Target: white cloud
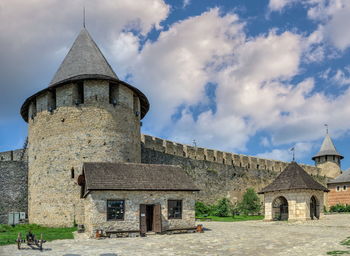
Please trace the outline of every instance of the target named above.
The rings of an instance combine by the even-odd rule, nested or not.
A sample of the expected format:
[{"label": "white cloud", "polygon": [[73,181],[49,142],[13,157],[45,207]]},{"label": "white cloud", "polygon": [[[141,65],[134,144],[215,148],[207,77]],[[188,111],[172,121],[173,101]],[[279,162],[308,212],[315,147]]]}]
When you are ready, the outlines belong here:
[{"label": "white cloud", "polygon": [[167,31],[161,32],[158,40],[154,42],[147,42],[135,62],[131,68],[133,76],[132,80],[136,84],[149,96],[151,103],[151,111],[148,117],[160,124],[153,128],[160,129],[169,124],[171,116],[180,105],[194,105],[205,99],[205,85],[212,80],[211,78],[212,69],[224,62],[228,55],[232,54],[234,48],[243,40],[242,25],[237,22],[238,18],[236,15],[230,14],[220,17],[218,9],[213,9],[199,16],[190,18],[184,21],[175,24]]},{"label": "white cloud", "polygon": [[350,1],[346,0],[320,0],[309,3],[312,5],[308,11],[308,16],[312,19],[321,22],[322,26],[318,29],[323,32],[325,38],[336,47],[341,50],[344,50],[350,46],[350,35],[348,32],[348,25],[350,22]]},{"label": "white cloud", "polygon": [[187,7],[190,3],[192,1],[190,0],[183,0],[183,8]]},{"label": "white cloud", "polygon": [[267,147],[271,145],[270,142],[270,140],[266,137],[262,137],[260,143],[262,146]]},{"label": "white cloud", "polygon": [[[48,1],[42,0],[13,0],[9,1],[0,1],[0,84],[2,92],[0,96],[0,116],[2,120],[18,114],[19,107],[25,98],[44,87],[48,84],[82,26],[82,11],[83,1],[55,0]],[[162,0],[141,0],[135,1],[113,0],[88,0],[86,4],[86,24],[90,32],[105,53],[110,48],[103,46],[110,45],[111,41],[119,41],[113,50],[122,50],[116,59],[126,61],[127,56],[132,56],[134,48],[137,43],[128,31],[133,30],[141,37],[147,34],[152,28],[161,29],[160,23],[168,16],[170,7]],[[126,47],[126,43],[131,43],[131,48]]]},{"label": "white cloud", "polygon": [[345,72],[341,70],[337,70],[337,71],[332,79],[333,79],[333,81],[337,84],[341,86],[348,85],[350,84],[350,78],[349,74],[345,74]]},{"label": "white cloud", "polygon": [[[256,156],[258,157],[277,160],[289,162],[293,160],[293,153],[290,148],[288,149],[274,149],[271,151],[259,154]],[[301,142],[294,145],[295,152],[295,160],[298,161],[298,159],[302,159],[306,155],[310,155],[314,152],[313,148],[314,150],[313,144],[309,143],[303,143]]]},{"label": "white cloud", "polygon": [[270,0],[269,3],[269,9],[272,11],[282,11],[283,9],[284,8],[293,3],[297,1],[298,0]]},{"label": "white cloud", "polygon": [[[178,141],[189,144],[195,138],[199,146],[216,148],[232,151],[244,151],[248,141],[259,131],[269,131],[271,145],[281,145],[303,141],[312,141],[324,135],[323,126],[324,122],[332,124],[334,135],[338,136],[349,128],[350,122],[340,116],[350,115],[350,108],[346,107],[346,102],[350,97],[350,93],[347,89],[342,96],[328,96],[321,92],[314,92],[314,79],[310,77],[296,84],[289,81],[299,73],[302,57],[314,46],[322,42],[322,35],[316,33],[307,37],[291,32],[278,33],[274,30],[254,38],[246,38],[237,16],[230,14],[221,17],[217,8],[199,15],[175,24],[161,34],[157,41],[148,43],[139,54],[136,65],[130,68],[135,84],[141,87],[150,97],[151,111],[145,122],[147,129],[155,133],[162,133]],[[215,103],[217,111],[205,110],[194,117],[192,110],[199,103],[205,104],[208,100],[204,88],[209,81],[217,85]],[[177,112],[180,105],[182,110],[175,121],[169,118]]]}]

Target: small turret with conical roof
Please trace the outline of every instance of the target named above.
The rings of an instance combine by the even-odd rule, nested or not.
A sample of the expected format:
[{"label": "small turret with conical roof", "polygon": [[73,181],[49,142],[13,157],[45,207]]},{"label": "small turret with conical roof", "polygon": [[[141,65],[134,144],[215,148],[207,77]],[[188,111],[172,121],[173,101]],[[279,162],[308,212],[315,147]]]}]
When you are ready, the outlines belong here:
[{"label": "small turret with conical roof", "polygon": [[311,158],[315,161],[315,165],[321,169],[321,174],[331,178],[335,178],[341,174],[341,161],[344,157],[340,154],[338,152],[331,138],[328,133],[328,129],[327,128],[327,133],[323,141],[320,151],[314,156]]}]

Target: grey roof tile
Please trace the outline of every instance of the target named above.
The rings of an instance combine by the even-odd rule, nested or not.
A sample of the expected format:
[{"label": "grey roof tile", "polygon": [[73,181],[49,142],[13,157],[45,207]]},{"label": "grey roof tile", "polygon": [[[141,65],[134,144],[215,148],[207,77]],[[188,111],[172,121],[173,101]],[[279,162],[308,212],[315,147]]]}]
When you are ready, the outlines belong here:
[{"label": "grey roof tile", "polygon": [[345,171],[340,175],[334,179],[331,180],[327,183],[330,184],[343,183],[350,182],[350,171],[348,170],[346,171]]},{"label": "grey roof tile", "polygon": [[301,167],[295,162],[291,162],[279,175],[273,182],[261,190],[261,194],[268,192],[287,190],[300,189],[310,189],[317,190],[328,191],[328,189],[316,181]]},{"label": "grey roof tile", "polygon": [[167,165],[146,164],[132,163],[83,163],[83,172],[85,177],[86,191],[97,190],[136,190],[143,191],[141,190],[172,191],[197,191],[199,190],[193,182],[191,177],[186,174],[183,169],[177,166]]}]

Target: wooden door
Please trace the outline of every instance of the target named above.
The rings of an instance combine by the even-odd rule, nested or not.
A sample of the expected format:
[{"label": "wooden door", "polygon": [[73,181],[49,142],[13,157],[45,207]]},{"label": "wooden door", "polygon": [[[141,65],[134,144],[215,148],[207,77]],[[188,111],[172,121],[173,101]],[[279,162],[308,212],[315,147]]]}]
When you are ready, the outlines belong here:
[{"label": "wooden door", "polygon": [[142,204],[140,206],[140,232],[141,234],[145,234],[147,232],[147,228],[146,213],[146,205]]},{"label": "wooden door", "polygon": [[159,204],[155,204],[153,210],[153,231],[158,233],[162,232],[162,224],[161,205]]}]

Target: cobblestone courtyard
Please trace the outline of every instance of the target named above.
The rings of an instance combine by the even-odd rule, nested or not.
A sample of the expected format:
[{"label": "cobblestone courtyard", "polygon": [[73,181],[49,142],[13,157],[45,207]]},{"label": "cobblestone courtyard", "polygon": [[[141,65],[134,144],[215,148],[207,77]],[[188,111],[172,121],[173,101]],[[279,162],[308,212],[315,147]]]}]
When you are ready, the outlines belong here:
[{"label": "cobblestone courtyard", "polygon": [[18,251],[15,245],[0,247],[0,255],[5,256],[20,255],[83,256],[87,255],[100,256],[155,255],[247,255],[299,255],[326,255],[327,251],[342,250],[348,249],[338,243],[350,236],[350,215],[342,214],[344,215],[335,215],[325,216],[325,219],[318,221],[296,222],[292,223],[284,222],[272,222],[254,221],[229,223],[219,222],[204,222],[204,226],[209,230],[202,234],[197,233],[191,234],[167,235],[155,235],[144,238],[107,239],[103,240],[86,239],[64,240],[50,242],[45,244],[43,252],[26,248],[22,250]]}]

